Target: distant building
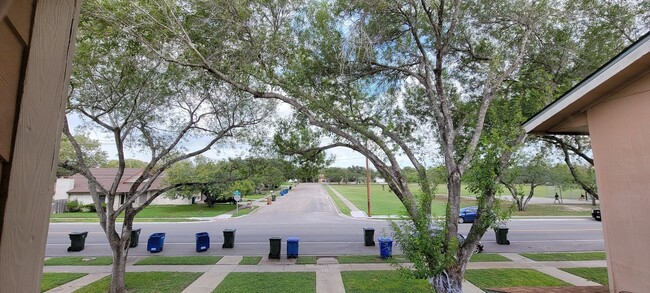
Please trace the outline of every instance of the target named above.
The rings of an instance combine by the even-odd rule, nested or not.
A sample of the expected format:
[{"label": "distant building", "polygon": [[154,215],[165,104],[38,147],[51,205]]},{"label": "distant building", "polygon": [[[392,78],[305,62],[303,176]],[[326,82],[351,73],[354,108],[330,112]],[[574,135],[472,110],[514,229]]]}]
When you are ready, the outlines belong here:
[{"label": "distant building", "polygon": [[[70,201],[76,200],[82,204],[89,204],[93,203],[88,184],[88,180],[79,173],[69,177],[57,179],[54,199],[66,199]],[[115,202],[117,206],[124,203],[126,194],[143,171],[141,168],[126,168],[119,186],[117,190],[118,197]],[[90,171],[105,189],[109,189],[113,183],[118,170],[117,168],[92,168]],[[168,197],[163,194],[157,197],[150,205],[183,205],[192,203],[191,198],[179,198],[175,199]],[[147,193],[142,195],[135,201],[135,205],[143,204],[151,195],[160,190],[164,176],[164,173],[154,181]],[[105,195],[100,195],[100,201],[106,202]]]},{"label": "distant building", "polygon": [[374,181],[377,183],[383,184],[387,182],[386,181],[384,178],[380,177],[375,177]]}]

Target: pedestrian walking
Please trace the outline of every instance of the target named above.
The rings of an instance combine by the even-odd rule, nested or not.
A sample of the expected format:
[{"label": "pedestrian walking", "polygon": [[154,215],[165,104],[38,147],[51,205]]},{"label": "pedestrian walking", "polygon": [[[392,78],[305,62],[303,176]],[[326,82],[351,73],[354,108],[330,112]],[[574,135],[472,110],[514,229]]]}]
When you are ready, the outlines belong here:
[{"label": "pedestrian walking", "polygon": [[558,193],[556,191],[555,196],[554,204],[555,203],[560,203],[560,201]]}]

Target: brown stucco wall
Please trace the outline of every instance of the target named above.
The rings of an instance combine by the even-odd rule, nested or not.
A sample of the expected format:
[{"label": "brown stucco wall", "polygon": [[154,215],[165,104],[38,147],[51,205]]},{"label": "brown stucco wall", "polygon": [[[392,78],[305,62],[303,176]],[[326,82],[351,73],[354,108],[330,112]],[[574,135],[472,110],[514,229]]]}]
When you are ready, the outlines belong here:
[{"label": "brown stucco wall", "polygon": [[587,113],[594,158],[596,165],[596,173],[600,199],[611,292],[650,292],[650,231],[649,223],[650,219],[650,73],[646,75],[592,107]]}]

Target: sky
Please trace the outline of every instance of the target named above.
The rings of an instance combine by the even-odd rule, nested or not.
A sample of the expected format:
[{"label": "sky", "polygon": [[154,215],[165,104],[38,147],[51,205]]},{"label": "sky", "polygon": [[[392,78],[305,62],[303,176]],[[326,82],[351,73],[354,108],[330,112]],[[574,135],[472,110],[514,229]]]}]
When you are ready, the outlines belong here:
[{"label": "sky", "polygon": [[[208,157],[218,160],[239,157],[246,157],[250,156],[249,145],[241,143],[230,143],[216,145],[209,151],[203,154]],[[365,166],[365,156],[347,148],[338,147],[332,149],[326,150],[327,155],[336,157],[331,167]],[[108,160],[117,159],[117,153],[112,136],[107,134],[86,130],[85,134],[91,138],[99,141],[103,150],[108,154]],[[125,149],[125,157],[141,160],[146,162],[150,160],[150,153],[132,149]],[[85,123],[78,115],[68,115],[69,123],[73,133],[77,133],[77,128]],[[190,150],[196,149],[203,146],[207,143],[208,137],[200,138],[182,145]],[[279,116],[286,117],[292,114],[291,106],[284,104],[280,104],[277,112]],[[400,156],[398,160],[402,166],[409,166],[408,159],[404,156]],[[321,144],[327,144],[326,140]]]}]

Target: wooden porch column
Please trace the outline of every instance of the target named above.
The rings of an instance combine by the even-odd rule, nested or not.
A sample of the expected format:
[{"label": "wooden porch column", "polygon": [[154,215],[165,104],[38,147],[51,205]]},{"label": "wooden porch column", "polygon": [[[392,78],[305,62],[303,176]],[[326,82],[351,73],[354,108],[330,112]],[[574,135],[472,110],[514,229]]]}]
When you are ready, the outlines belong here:
[{"label": "wooden porch column", "polygon": [[0,166],[0,273],[0,292],[39,292],[54,184],[62,122],[66,101],[77,25],[81,0],[14,0],[9,6],[6,15],[0,15]]}]

